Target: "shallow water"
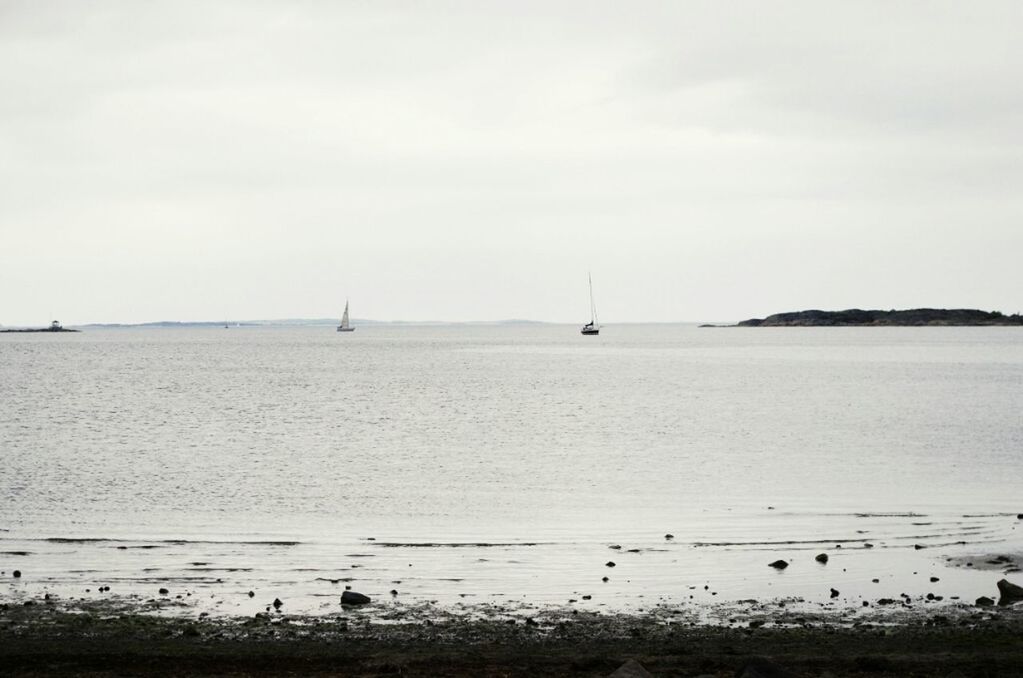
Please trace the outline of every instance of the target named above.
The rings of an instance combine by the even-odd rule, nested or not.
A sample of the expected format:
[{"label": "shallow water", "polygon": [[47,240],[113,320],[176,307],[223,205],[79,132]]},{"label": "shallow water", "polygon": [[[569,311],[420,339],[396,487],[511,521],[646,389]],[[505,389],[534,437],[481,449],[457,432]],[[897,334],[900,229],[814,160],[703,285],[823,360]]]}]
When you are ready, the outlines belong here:
[{"label": "shallow water", "polygon": [[[833,586],[844,603],[898,595],[989,596],[1000,573],[948,565],[947,557],[1023,551],[1022,505],[1016,471],[1023,448],[1023,331],[1017,328],[765,328],[699,329],[687,326],[611,326],[599,337],[581,337],[573,327],[524,325],[503,327],[367,327],[340,336],[330,328],[260,328],[90,331],[80,334],[0,336],[0,570],[21,569],[26,576],[0,586],[0,599],[49,592],[85,596],[108,584],[113,594],[153,595],[164,586],[196,607],[226,614],[249,614],[279,596],[293,613],[331,610],[345,584],[370,595],[455,606],[522,600],[612,610],[786,596],[826,601]],[[779,557],[793,562],[783,573],[766,566]],[[832,559],[822,567],[812,557],[825,550]]]}]

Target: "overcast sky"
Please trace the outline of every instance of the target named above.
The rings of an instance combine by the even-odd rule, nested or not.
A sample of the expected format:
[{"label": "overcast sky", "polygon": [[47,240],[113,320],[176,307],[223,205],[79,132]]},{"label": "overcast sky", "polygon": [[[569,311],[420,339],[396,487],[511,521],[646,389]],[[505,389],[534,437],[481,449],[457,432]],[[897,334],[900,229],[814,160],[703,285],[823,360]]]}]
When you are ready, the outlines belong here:
[{"label": "overcast sky", "polygon": [[347,295],[358,318],[472,320],[515,318],[578,322],[588,320],[587,271],[591,270],[603,322],[737,319],[805,308],[975,307],[1013,312],[1023,309],[1023,10],[1022,2],[501,2],[49,2],[0,0],[0,324],[177,319],[319,317],[339,315]]}]

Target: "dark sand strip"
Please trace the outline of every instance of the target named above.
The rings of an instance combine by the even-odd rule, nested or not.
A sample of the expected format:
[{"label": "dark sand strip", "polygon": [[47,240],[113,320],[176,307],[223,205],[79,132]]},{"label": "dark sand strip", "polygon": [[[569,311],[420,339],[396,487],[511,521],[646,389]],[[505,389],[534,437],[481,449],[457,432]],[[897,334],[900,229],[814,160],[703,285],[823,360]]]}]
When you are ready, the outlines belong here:
[{"label": "dark sand strip", "polygon": [[169,619],[136,615],[69,614],[41,605],[0,609],[0,663],[6,676],[82,675],[231,676],[307,675],[322,676],[606,676],[628,659],[636,659],[655,676],[735,675],[751,656],[767,656],[798,676],[1017,676],[1023,663],[1023,618],[1013,611],[967,612],[950,617],[918,615],[893,626],[818,624],[804,628],[732,628],[668,624],[654,617],[581,615],[577,618],[468,621],[445,616],[410,624],[373,624],[370,616],[354,614],[312,619],[263,616],[257,619],[222,621]]}]

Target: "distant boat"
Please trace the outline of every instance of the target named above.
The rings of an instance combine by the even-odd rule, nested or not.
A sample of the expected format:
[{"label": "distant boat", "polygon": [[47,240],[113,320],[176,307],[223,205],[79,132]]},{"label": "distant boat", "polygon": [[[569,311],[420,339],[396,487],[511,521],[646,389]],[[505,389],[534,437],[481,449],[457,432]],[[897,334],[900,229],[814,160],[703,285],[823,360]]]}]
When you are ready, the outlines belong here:
[{"label": "distant boat", "polygon": [[353,332],[356,328],[351,326],[349,315],[349,304],[347,299],[341,322],[336,331],[339,332]]},{"label": "distant boat", "polygon": [[591,318],[590,322],[583,326],[581,330],[581,334],[586,335],[598,335],[600,330],[593,294],[592,285],[592,277],[590,274],[589,279],[589,285],[591,309]]}]

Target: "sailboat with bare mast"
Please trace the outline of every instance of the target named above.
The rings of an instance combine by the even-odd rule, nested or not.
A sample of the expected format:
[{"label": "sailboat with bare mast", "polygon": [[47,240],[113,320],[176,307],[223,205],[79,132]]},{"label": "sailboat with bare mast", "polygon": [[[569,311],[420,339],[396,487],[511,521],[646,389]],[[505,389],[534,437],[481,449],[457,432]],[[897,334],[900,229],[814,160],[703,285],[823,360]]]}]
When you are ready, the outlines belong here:
[{"label": "sailboat with bare mast", "polygon": [[347,299],[340,325],[336,329],[337,332],[354,332],[356,328],[351,326],[349,315],[349,303]]},{"label": "sailboat with bare mast", "polygon": [[592,275],[588,273],[589,283],[591,314],[591,318],[590,322],[583,326],[581,330],[581,334],[586,335],[599,335],[600,327],[597,316],[596,308],[593,296]]}]

